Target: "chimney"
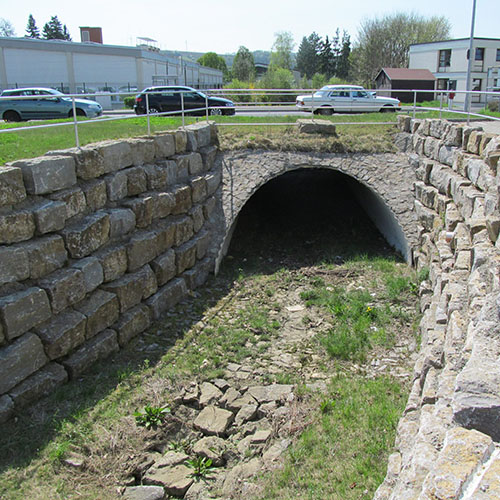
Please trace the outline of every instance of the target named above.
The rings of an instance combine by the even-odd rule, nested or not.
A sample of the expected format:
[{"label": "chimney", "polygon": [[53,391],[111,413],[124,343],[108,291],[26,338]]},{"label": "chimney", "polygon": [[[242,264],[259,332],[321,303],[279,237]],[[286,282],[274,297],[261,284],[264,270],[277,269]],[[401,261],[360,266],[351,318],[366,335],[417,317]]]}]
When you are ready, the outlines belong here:
[{"label": "chimney", "polygon": [[103,44],[102,33],[102,27],[80,27],[81,42],[91,42],[96,43]]}]

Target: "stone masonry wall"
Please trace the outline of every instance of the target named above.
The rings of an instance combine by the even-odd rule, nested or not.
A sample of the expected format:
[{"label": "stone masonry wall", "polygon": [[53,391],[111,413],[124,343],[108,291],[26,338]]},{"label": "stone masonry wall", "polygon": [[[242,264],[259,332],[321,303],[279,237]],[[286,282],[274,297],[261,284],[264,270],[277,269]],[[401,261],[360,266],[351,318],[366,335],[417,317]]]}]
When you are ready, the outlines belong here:
[{"label": "stone masonry wall", "polygon": [[420,120],[400,116],[397,143],[407,154],[409,163],[414,167],[418,180],[415,185],[415,207],[418,219],[419,243],[415,253],[417,270],[429,270],[428,279],[422,283],[420,294],[423,317],[420,325],[421,351],[414,369],[412,390],[398,429],[395,452],[390,458],[386,478],[374,497],[378,500],[387,499],[451,500],[456,499],[492,500],[500,498],[500,238],[500,173],[498,162],[500,155],[500,138],[469,127],[438,120]]},{"label": "stone masonry wall", "polygon": [[210,125],[204,124],[150,137],[105,142],[77,149],[51,152],[42,157],[14,162],[0,168],[0,422],[9,418],[15,410],[52,391],[57,385],[76,377],[95,361],[120,349],[193,289],[203,283],[214,266],[212,233],[208,229],[217,206],[216,195],[221,178],[214,163],[217,150],[215,129]]}]

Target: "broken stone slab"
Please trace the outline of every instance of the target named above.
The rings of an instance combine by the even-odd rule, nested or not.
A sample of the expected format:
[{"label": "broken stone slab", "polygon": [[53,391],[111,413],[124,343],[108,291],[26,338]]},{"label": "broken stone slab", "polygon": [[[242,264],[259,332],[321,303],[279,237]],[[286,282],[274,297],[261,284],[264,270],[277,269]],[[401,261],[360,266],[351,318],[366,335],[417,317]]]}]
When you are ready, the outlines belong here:
[{"label": "broken stone slab", "polygon": [[242,487],[244,480],[254,477],[260,470],[262,466],[262,461],[258,458],[254,458],[248,462],[237,465],[228,473],[224,481],[222,492],[225,497],[235,493]]},{"label": "broken stone slab", "polygon": [[239,426],[253,419],[257,416],[258,410],[258,404],[247,404],[243,405],[236,415],[235,420],[235,425]]},{"label": "broken stone slab", "polygon": [[207,406],[198,415],[194,422],[194,427],[206,435],[224,435],[232,422],[234,417],[233,412],[213,406]]},{"label": "broken stone slab", "polygon": [[337,136],[335,124],[327,120],[305,119],[300,119],[295,123],[297,124],[299,133],[314,134],[330,135]]},{"label": "broken stone slab", "polygon": [[251,444],[263,444],[267,442],[271,436],[272,433],[271,430],[259,430],[255,432],[255,434],[251,436]]},{"label": "broken stone slab", "polygon": [[191,469],[184,465],[179,465],[172,467],[168,467],[152,470],[147,473],[143,480],[144,483],[154,485],[163,486],[166,492],[170,495],[177,497],[183,497],[191,485],[194,481]]},{"label": "broken stone slab", "polygon": [[215,404],[222,398],[223,394],[216,386],[208,382],[201,383],[200,389],[201,393],[200,397],[199,402],[200,407],[202,408],[206,406]]},{"label": "broken stone slab", "polygon": [[169,451],[164,455],[160,459],[156,460],[153,466],[156,469],[167,467],[172,467],[183,463],[190,457],[186,454],[173,451]]},{"label": "broken stone slab", "polygon": [[263,454],[262,458],[264,462],[272,462],[278,460],[285,450],[290,446],[291,442],[289,439],[284,439],[274,444]]},{"label": "broken stone slab", "polygon": [[163,487],[150,485],[151,486],[133,486],[125,488],[123,495],[123,500],[163,500],[165,497],[165,492]]},{"label": "broken stone slab", "polygon": [[213,465],[217,467],[224,465],[225,461],[224,454],[226,450],[227,446],[225,440],[216,436],[209,436],[203,438],[195,443],[193,447],[193,451],[196,455],[207,458],[212,460]]},{"label": "broken stone slab", "polygon": [[0,424],[5,422],[10,419],[13,414],[14,410],[14,404],[11,398],[7,395],[2,395],[4,396],[0,396]]},{"label": "broken stone slab", "polygon": [[267,386],[253,386],[248,389],[248,393],[259,403],[268,403],[274,401],[278,401],[286,398],[292,393],[293,389],[293,385],[279,384],[274,384]]},{"label": "broken stone slab", "polygon": [[239,412],[244,405],[256,405],[256,401],[247,391],[243,396],[233,400],[229,401],[229,400],[225,403],[225,407],[235,413]]}]

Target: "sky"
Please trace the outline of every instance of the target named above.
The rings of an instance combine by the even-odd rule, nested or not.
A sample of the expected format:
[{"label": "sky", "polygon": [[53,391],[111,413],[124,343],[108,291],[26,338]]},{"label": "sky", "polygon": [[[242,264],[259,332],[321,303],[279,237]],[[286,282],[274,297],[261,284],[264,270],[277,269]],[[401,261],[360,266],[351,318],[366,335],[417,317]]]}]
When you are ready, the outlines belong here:
[{"label": "sky", "polygon": [[[310,3],[297,0],[254,0],[243,2],[236,0],[195,0],[175,1],[167,0],[142,3],[136,0],[95,0],[55,2],[35,0],[0,0],[0,17],[9,20],[14,27],[17,36],[24,36],[29,15],[33,15],[39,30],[54,15],[67,26],[74,42],[80,40],[79,26],[102,27],[104,44],[135,46],[138,37],[147,37],[157,40],[159,48],[163,50],[186,50],[200,52],[235,53],[241,45],[251,50],[271,50],[277,32],[287,31],[292,33],[297,49],[303,37],[315,32],[322,37],[334,35],[337,27],[348,32],[354,43],[362,21],[402,11],[415,13],[424,17],[446,16],[452,25],[452,38],[465,38],[470,36],[473,0],[419,0],[415,2],[406,2],[399,0],[359,0],[352,1],[316,0]],[[500,0],[477,0],[475,30],[475,37],[500,38]]]}]

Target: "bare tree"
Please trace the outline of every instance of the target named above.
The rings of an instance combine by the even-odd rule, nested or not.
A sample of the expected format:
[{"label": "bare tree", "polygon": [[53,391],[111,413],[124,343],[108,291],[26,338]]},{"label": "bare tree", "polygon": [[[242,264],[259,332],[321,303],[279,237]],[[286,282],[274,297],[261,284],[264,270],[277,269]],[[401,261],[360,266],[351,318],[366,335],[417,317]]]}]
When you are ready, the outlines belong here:
[{"label": "bare tree", "polygon": [[3,18],[0,18],[0,36],[3,37],[15,37],[16,35],[14,28],[11,22]]}]

